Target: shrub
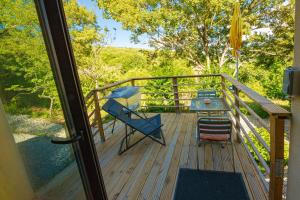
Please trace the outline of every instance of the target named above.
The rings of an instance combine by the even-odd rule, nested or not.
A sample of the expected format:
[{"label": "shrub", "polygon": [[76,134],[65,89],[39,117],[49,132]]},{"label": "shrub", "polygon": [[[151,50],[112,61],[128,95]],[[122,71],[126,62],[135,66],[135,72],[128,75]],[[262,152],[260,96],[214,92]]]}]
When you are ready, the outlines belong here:
[{"label": "shrub", "polygon": [[[266,149],[263,146],[251,131],[248,134],[251,139],[261,155],[268,165],[269,163],[270,165],[270,156]],[[262,128],[257,128],[256,130],[267,144],[270,146],[270,135],[266,129]],[[289,155],[289,142],[285,140],[284,143],[284,163],[285,167],[288,163]],[[258,164],[263,173],[265,170],[261,164],[256,154],[253,150],[249,142],[247,140],[246,143],[247,144],[249,149],[255,160]]]}]

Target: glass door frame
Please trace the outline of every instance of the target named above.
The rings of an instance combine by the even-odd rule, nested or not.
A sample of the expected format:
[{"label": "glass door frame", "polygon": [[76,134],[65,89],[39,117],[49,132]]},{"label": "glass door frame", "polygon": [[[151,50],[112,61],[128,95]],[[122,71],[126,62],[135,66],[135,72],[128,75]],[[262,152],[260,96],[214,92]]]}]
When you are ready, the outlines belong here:
[{"label": "glass door frame", "polygon": [[35,0],[36,8],[46,47],[54,77],[60,98],[70,138],[64,141],[56,141],[56,143],[63,144],[72,144],[76,160],[85,192],[87,199],[96,200],[107,200],[107,196],[98,158],[92,134],[88,120],[83,94],[81,88],[73,51],[63,6],[62,0]]}]

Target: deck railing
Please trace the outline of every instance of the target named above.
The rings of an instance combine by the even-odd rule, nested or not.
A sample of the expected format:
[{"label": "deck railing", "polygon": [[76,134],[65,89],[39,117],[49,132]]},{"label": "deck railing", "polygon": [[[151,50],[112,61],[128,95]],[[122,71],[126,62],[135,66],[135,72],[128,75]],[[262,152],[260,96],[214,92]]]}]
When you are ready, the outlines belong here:
[{"label": "deck railing", "polygon": [[[141,95],[141,109],[152,112],[188,112],[191,99],[196,97],[198,90],[216,90],[219,95],[223,97],[225,101],[231,108],[231,116],[234,123],[234,128],[238,142],[242,143],[253,163],[266,189],[269,193],[269,199],[282,199],[284,167],[284,120],[290,116],[290,113],[226,74],[211,74],[207,75],[171,76],[157,77],[135,78],[122,81],[92,90],[86,97],[86,105],[91,126],[94,130],[95,134],[99,133],[102,141],[106,141],[104,131],[113,123],[107,123],[103,125],[106,117],[100,106],[108,99],[104,98],[113,90],[120,87],[128,85],[136,86],[140,87]],[[253,101],[269,114],[269,124],[263,119],[246,103],[244,99],[248,99]],[[270,141],[265,141],[244,111],[245,109],[256,122],[256,125],[265,129],[270,135]],[[270,158],[270,164],[266,161],[259,151],[253,138],[260,143],[269,154]],[[255,154],[257,159],[255,159],[251,152]]]}]

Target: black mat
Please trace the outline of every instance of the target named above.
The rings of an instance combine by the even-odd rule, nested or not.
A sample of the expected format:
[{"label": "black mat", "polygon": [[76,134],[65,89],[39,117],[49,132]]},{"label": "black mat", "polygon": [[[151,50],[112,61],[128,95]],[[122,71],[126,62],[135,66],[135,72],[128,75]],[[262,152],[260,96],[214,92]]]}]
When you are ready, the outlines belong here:
[{"label": "black mat", "polygon": [[224,172],[214,171],[197,170],[191,169],[180,169],[178,177],[177,182],[176,188],[174,196],[174,200],[248,200],[249,198],[241,173]]}]

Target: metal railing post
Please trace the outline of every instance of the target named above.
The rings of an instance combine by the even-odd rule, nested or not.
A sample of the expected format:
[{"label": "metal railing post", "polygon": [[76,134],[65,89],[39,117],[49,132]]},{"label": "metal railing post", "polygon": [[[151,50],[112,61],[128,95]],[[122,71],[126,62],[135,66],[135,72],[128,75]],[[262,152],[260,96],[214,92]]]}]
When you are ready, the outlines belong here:
[{"label": "metal railing post", "polygon": [[173,91],[174,97],[175,109],[178,114],[180,112],[179,105],[179,101],[178,86],[178,82],[176,77],[174,77],[172,78],[173,84]]},{"label": "metal railing post", "polygon": [[[241,139],[239,138],[240,132],[241,131],[240,128],[240,116],[237,110],[235,110],[234,115],[236,121],[235,125],[235,129],[237,133],[236,136],[237,142],[241,142]],[[236,107],[237,108],[239,109],[240,108],[240,104],[238,99],[235,96],[234,99],[234,103]],[[239,96],[239,90],[238,88],[234,86],[233,89],[234,89],[234,93],[238,98]]]},{"label": "metal railing post", "polygon": [[221,78],[221,84],[222,92],[222,96],[224,100],[225,102],[226,100],[226,93],[225,95],[226,88],[225,83],[225,79],[222,75]]}]

